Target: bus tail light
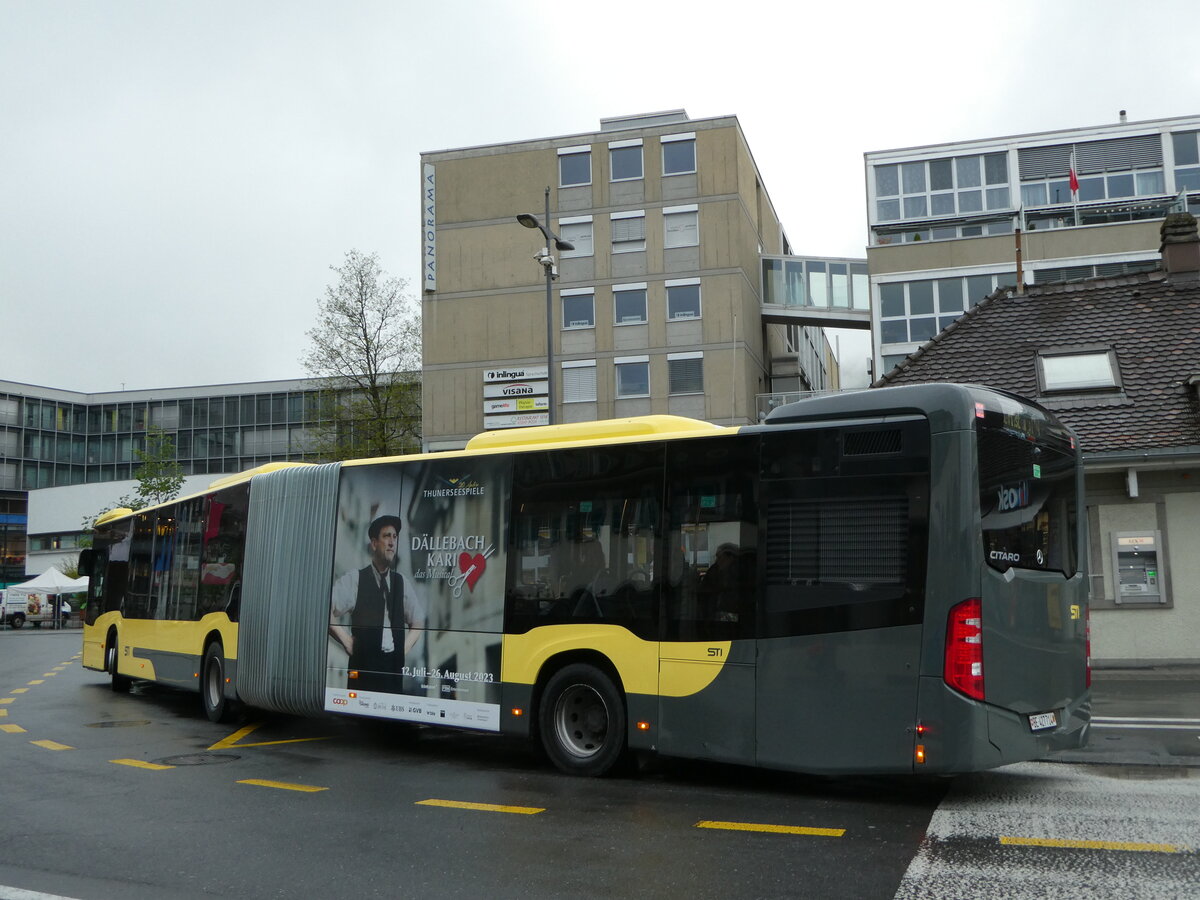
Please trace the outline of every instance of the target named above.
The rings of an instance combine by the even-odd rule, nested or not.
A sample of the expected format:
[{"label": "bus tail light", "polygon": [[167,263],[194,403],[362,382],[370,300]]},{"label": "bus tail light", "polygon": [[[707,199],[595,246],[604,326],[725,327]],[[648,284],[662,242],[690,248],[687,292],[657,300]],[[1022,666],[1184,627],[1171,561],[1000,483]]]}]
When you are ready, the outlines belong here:
[{"label": "bus tail light", "polygon": [[984,690],[982,616],[981,599],[972,598],[959,603],[950,610],[947,626],[944,666],[944,680],[951,687],[976,700],[984,700]]},{"label": "bus tail light", "polygon": [[923,744],[917,744],[915,751],[915,763],[919,765],[926,763],[925,748]]},{"label": "bus tail light", "polygon": [[1086,665],[1085,686],[1090,689],[1092,682],[1091,647],[1090,634],[1090,606],[1086,612],[1085,627],[1085,647]]}]

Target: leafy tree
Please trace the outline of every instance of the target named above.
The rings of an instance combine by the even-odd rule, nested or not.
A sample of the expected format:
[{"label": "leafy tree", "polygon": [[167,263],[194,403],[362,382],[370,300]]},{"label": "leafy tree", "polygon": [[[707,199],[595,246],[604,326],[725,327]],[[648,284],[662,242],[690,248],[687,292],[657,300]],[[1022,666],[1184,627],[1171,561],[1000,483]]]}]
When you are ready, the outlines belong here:
[{"label": "leafy tree", "polygon": [[421,347],[420,312],[413,298],[406,294],[406,281],[386,275],[376,255],[350,250],[341,266],[329,266],[339,276],[318,302],[317,325],[306,333],[313,344],[301,362],[314,381],[319,424],[312,426],[310,453],[317,459],[332,460],[386,456],[418,450],[421,419],[419,374]]},{"label": "leafy tree", "polygon": [[176,450],[173,439],[160,428],[152,426],[147,429],[144,449],[136,449],[134,454],[138,465],[134,472],[134,477],[137,482],[134,493],[122,496],[111,506],[83,520],[83,531],[93,532],[96,519],[109,509],[124,507],[137,510],[171,500],[178,496],[185,477],[176,457]]}]

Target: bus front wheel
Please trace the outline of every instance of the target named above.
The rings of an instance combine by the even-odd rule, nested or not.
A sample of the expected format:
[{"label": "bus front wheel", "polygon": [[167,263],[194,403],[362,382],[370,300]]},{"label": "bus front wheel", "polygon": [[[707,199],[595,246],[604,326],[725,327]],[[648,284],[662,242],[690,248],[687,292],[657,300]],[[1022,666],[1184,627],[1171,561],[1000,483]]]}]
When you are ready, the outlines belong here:
[{"label": "bus front wheel", "polygon": [[623,696],[607,675],[591,665],[576,663],[565,667],[551,676],[542,694],[539,712],[540,735],[544,749],[557,768],[569,774],[588,776],[601,776],[611,771],[623,757],[626,749],[626,716]]},{"label": "bus front wheel", "polygon": [[106,646],[105,656],[106,668],[111,677],[111,690],[118,693],[127,692],[130,687],[130,677],[119,674],[118,667],[118,656],[117,643],[114,636],[110,636]]},{"label": "bus front wheel", "polygon": [[208,644],[204,658],[201,685],[201,694],[205,712],[210,721],[219,723],[227,719],[231,711],[231,704],[225,694],[225,662],[222,645],[216,642]]}]

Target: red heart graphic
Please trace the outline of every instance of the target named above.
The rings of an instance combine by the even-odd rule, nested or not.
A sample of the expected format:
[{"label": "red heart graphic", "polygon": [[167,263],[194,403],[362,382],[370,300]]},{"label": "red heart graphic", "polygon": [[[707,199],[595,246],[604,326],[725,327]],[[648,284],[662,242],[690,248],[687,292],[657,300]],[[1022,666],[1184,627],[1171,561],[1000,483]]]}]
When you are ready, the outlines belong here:
[{"label": "red heart graphic", "polygon": [[460,572],[464,573],[466,586],[473,592],[474,587],[486,569],[486,558],[481,554],[470,555],[466,552],[461,552],[459,558],[459,564]]}]

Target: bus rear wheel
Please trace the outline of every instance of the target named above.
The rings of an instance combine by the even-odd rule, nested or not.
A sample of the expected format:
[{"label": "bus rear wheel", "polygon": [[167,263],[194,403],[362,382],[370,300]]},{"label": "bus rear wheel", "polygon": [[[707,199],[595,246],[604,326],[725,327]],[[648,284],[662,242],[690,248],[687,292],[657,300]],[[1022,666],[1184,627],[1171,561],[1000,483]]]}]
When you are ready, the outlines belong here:
[{"label": "bus rear wheel", "polygon": [[225,663],[222,645],[216,642],[208,644],[204,657],[201,682],[201,695],[206,715],[211,722],[219,723],[227,720],[231,712],[232,705],[225,694]]},{"label": "bus rear wheel", "polygon": [[565,773],[586,776],[601,776],[611,771],[623,758],[626,748],[626,715],[623,696],[607,675],[591,665],[577,663],[564,667],[550,678],[543,691],[539,711],[540,734],[544,749],[555,766]]}]

